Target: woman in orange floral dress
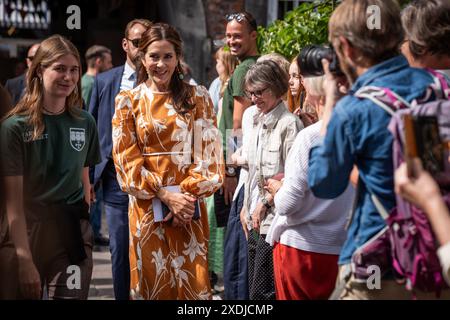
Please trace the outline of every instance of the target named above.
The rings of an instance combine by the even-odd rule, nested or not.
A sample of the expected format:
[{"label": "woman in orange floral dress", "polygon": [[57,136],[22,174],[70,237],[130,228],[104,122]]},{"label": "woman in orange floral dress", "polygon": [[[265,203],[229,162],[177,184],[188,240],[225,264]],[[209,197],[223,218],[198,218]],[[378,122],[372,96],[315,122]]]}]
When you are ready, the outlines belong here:
[{"label": "woman in orange floral dress", "polygon": [[[130,194],[129,215],[131,284],[130,293],[131,299],[211,299],[211,291],[208,274],[207,251],[209,234],[206,208],[202,199],[211,195],[221,187],[223,175],[222,151],[211,100],[206,89],[200,86],[191,86],[183,81],[180,64],[182,53],[182,43],[178,32],[170,25],[158,23],[151,26],[142,36],[139,46],[142,64],[138,76],[139,85],[134,89],[121,92],[116,98],[116,108],[113,120],[113,156],[121,189]],[[160,222],[156,222],[153,206],[158,202],[166,205],[171,212]],[[197,203],[201,218],[195,219],[194,214]],[[179,190],[168,190],[166,186],[178,186]]]}]

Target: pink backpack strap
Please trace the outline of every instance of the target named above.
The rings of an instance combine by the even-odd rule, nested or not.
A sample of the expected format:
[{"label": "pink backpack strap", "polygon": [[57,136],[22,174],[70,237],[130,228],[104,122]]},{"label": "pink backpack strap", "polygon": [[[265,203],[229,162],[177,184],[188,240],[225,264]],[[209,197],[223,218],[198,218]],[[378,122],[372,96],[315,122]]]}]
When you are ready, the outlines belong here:
[{"label": "pink backpack strap", "polygon": [[380,107],[393,116],[397,110],[404,109],[412,107],[408,102],[391,90],[387,88],[372,86],[366,86],[359,89],[354,95],[359,98],[368,99]]},{"label": "pink backpack strap", "polygon": [[450,88],[446,78],[443,74],[433,69],[427,68],[426,70],[430,73],[433,78],[434,82],[431,86],[432,87],[437,98],[442,99],[450,100]]}]

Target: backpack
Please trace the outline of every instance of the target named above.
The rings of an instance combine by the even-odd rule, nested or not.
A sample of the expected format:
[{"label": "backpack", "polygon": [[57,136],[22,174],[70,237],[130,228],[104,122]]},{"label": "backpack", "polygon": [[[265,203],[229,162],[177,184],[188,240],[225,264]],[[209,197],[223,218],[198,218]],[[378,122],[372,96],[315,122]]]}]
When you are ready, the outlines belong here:
[{"label": "backpack", "polygon": [[[442,269],[436,252],[437,248],[435,237],[430,224],[426,215],[421,209],[413,205],[396,194],[396,205],[389,214],[375,195],[371,192],[371,198],[380,215],[386,220],[386,227],[353,253],[351,266],[353,276],[357,282],[366,282],[371,275],[368,268],[372,265],[379,266],[382,275],[392,270],[395,278],[398,282],[405,284],[407,290],[413,291],[417,289],[423,292],[435,292],[438,298],[442,289],[447,287],[442,275]],[[398,168],[405,160],[404,155],[405,138],[404,133],[403,114],[409,114],[415,116],[419,115],[436,116],[438,120],[439,132],[442,141],[450,142],[450,89],[445,77],[441,74],[433,70],[427,70],[435,80],[427,88],[423,98],[415,100],[410,104],[389,89],[370,86],[363,87],[355,93],[356,97],[369,99],[390,114],[392,118],[388,128],[393,135],[393,157],[394,169]],[[440,185],[446,205],[450,208],[450,194],[448,190],[450,183],[450,166],[446,160],[444,171],[434,177]],[[449,152],[447,147],[444,157],[448,160]]]}]

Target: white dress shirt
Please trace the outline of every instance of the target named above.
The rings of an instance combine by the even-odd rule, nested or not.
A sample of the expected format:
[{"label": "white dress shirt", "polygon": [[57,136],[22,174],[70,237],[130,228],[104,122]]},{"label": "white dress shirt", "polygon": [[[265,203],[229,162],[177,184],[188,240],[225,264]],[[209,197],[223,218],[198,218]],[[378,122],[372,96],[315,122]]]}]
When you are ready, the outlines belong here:
[{"label": "white dress shirt", "polygon": [[125,65],[124,70],[121,81],[120,87],[120,91],[129,90],[133,89],[135,87],[136,77],[136,72],[126,61]]}]

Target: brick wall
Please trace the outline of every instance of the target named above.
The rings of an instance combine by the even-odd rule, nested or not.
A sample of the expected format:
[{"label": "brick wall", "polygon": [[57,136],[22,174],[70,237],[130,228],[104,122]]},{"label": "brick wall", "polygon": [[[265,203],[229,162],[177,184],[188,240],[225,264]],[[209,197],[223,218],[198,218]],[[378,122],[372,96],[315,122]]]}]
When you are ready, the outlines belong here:
[{"label": "brick wall", "polygon": [[213,40],[219,39],[223,38],[225,34],[225,30],[226,22],[225,15],[230,13],[237,12],[244,10],[245,4],[245,0],[203,0],[206,18],[207,26],[207,32],[209,37]]},{"label": "brick wall", "polygon": [[212,41],[216,40],[223,39],[225,35],[226,22],[225,18],[226,14],[243,11],[245,6],[245,0],[202,0],[204,8],[206,21],[206,26],[208,37],[211,41],[211,53],[212,57],[206,67],[207,76],[209,84],[217,75],[215,68],[215,63],[214,54],[217,49],[213,44]]}]

